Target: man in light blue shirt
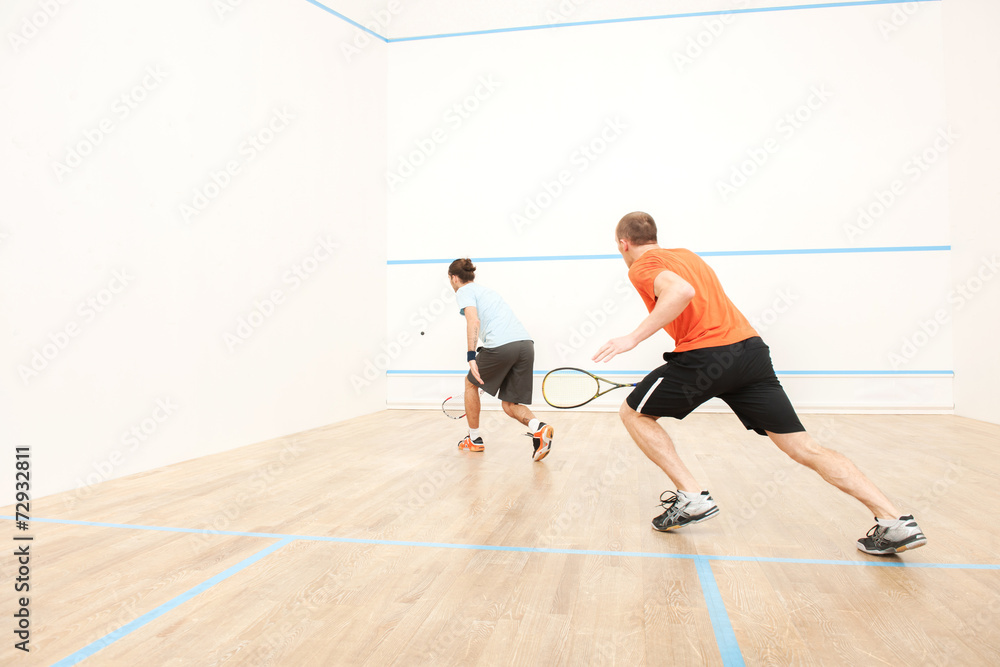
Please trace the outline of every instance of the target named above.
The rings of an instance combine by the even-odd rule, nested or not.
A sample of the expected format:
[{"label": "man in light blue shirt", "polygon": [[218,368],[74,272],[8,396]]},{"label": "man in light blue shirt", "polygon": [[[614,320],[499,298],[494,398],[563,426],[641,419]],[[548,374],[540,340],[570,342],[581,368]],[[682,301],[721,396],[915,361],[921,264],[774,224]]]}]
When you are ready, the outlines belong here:
[{"label": "man in light blue shirt", "polygon": [[[539,461],[549,454],[554,428],[538,420],[527,406],[532,399],[534,348],[530,335],[501,296],[491,289],[474,284],[476,268],[469,258],[455,260],[449,267],[449,279],[455,291],[460,312],[467,320],[467,357],[469,372],[466,377],[464,398],[469,433],[458,445],[460,449],[476,452],[484,452],[484,444],[479,432],[480,403],[479,389],[498,397],[506,414],[527,426],[533,441],[533,461]],[[483,340],[483,346],[477,349],[479,339]]]}]

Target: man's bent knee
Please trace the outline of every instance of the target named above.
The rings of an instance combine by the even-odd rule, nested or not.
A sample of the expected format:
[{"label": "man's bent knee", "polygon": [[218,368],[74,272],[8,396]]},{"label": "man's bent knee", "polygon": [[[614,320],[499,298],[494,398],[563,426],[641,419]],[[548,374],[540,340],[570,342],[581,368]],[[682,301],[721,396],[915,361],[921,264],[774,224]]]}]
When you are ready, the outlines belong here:
[{"label": "man's bent knee", "polygon": [[630,420],[641,418],[645,418],[654,421],[658,420],[658,416],[642,414],[636,411],[625,401],[620,407],[619,414],[623,422]]},{"label": "man's bent knee", "polygon": [[768,432],[768,435],[779,448],[795,461],[801,464],[806,464],[824,451],[824,448],[820,445],[804,431],[794,433],[780,434]]}]

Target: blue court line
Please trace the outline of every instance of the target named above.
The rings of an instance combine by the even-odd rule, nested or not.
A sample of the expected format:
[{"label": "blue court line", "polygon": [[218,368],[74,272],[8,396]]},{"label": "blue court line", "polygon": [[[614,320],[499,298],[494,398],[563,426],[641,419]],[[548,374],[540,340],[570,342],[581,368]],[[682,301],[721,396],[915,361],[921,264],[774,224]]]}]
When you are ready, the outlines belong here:
[{"label": "blue court line", "polygon": [[[651,21],[672,19],[787,11],[879,5],[904,4],[908,0],[855,0],[838,2],[754,8],[741,8],[660,15],[559,23],[502,28],[395,38],[389,38],[387,42],[394,43],[471,36],[530,31],[573,27]],[[911,0],[915,2],[938,2],[942,0]]]},{"label": "blue court line", "polygon": [[[59,524],[156,531],[243,537],[250,537],[383,546],[399,546],[484,551],[602,556],[689,560],[702,559],[732,562],[860,566],[875,567],[897,567],[935,569],[981,570],[1000,570],[1000,563],[986,564],[911,563],[895,560],[863,561],[767,557],[685,554],[658,552],[636,552],[494,545],[393,540],[255,532],[153,526],[63,519],[34,518],[30,521]],[[13,516],[0,516],[0,520],[14,520]]]},{"label": "blue court line", "polygon": [[66,667],[77,664],[113,643],[137,630],[194,597],[294,541],[294,538],[284,538],[244,560],[172,599],[138,618],[81,649],[54,664],[53,667]]},{"label": "blue court line", "polygon": [[[936,376],[954,376],[954,370],[794,370],[786,371],[778,370],[774,372],[780,376],[921,376],[925,375]],[[433,369],[421,369],[393,370],[386,370],[386,375],[414,375],[418,376],[433,375],[466,375],[469,370]],[[598,369],[593,373],[604,376],[645,376],[650,370],[628,371],[606,371]],[[533,371],[533,375],[538,376],[546,375],[547,371],[542,370]]]},{"label": "blue court line", "polygon": [[[927,246],[903,246],[840,248],[781,249],[713,251],[696,252],[700,257],[760,256],[818,254],[845,254],[901,252],[927,252],[950,251],[951,245],[931,245]],[[471,258],[475,262],[505,262],[550,261],[611,260],[621,260],[621,254],[580,254],[572,255],[520,256],[498,257],[485,257]],[[408,259],[386,260],[388,265],[450,264],[454,258],[429,258],[425,259]]]},{"label": "blue court line", "polygon": [[307,0],[305,1],[339,18],[346,22],[386,43],[390,41],[386,38],[361,24],[351,19],[345,15],[315,0]]},{"label": "blue court line", "polygon": [[724,667],[744,667],[745,664],[723,600],[712,571],[710,562],[701,556],[694,559],[713,629]]}]

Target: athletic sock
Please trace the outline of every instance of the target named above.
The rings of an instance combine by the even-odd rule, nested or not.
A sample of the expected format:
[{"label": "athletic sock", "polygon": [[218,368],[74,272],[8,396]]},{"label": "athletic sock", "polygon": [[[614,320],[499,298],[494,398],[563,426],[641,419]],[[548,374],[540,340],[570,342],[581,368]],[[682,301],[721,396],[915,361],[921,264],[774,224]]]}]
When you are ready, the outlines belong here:
[{"label": "athletic sock", "polygon": [[529,420],[528,427],[529,431],[533,433],[539,430],[541,422],[536,418]]},{"label": "athletic sock", "polygon": [[876,517],[876,520],[879,525],[886,528],[891,528],[899,524],[902,520],[902,518],[891,518],[885,519]]},{"label": "athletic sock", "polygon": [[470,428],[469,431],[469,435],[472,440],[475,440],[480,437],[480,434],[479,429],[474,429]]},{"label": "athletic sock", "polygon": [[678,490],[677,493],[678,497],[684,500],[689,501],[693,501],[701,497],[701,493],[694,493]]}]

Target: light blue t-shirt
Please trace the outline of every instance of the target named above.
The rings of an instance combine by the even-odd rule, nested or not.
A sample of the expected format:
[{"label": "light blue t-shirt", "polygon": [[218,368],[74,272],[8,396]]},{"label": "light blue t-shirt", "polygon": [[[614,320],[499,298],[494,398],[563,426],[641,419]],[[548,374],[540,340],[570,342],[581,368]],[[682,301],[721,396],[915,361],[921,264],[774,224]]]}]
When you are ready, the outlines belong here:
[{"label": "light blue t-shirt", "polygon": [[525,340],[532,340],[530,335],[501,296],[493,290],[473,283],[469,283],[459,288],[456,294],[457,304],[463,316],[467,307],[475,307],[480,321],[480,331],[479,335],[485,348],[495,348],[508,343]]}]

